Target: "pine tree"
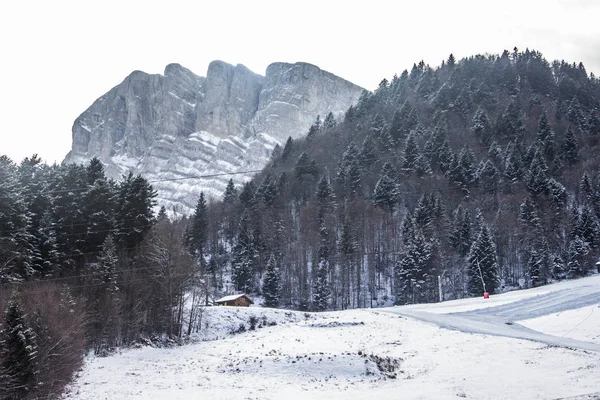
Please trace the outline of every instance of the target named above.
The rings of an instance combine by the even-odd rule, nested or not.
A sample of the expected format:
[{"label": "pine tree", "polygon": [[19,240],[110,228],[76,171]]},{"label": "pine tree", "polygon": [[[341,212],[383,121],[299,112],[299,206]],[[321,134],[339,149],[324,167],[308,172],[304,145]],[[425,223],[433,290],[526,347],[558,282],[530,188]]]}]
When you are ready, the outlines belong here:
[{"label": "pine tree", "polygon": [[208,218],[208,209],[203,191],[201,192],[193,215],[191,217],[191,222],[187,238],[189,251],[191,255],[195,256],[202,266],[204,265],[204,258],[208,236],[209,223]]},{"label": "pine tree", "polygon": [[35,247],[34,253],[39,257],[36,269],[42,276],[49,276],[56,272],[58,272],[60,268],[60,257],[58,249],[58,239],[56,234],[56,230],[52,221],[52,216],[50,211],[46,211],[39,222],[33,243]]},{"label": "pine tree", "polygon": [[470,94],[467,89],[463,88],[452,104],[452,110],[456,111],[466,122],[467,117],[472,109],[473,108],[473,104],[471,100]]},{"label": "pine tree", "polygon": [[588,205],[583,205],[577,215],[577,219],[572,234],[573,237],[579,237],[591,247],[596,248],[600,240],[600,226],[594,213]]},{"label": "pine tree", "polygon": [[503,161],[502,149],[501,148],[496,141],[493,141],[490,146],[488,151],[488,155],[493,163],[496,165],[502,165]]},{"label": "pine tree", "polygon": [[451,53],[448,58],[447,60],[447,64],[449,68],[453,68],[455,66],[456,62],[454,55]]},{"label": "pine tree", "polygon": [[518,181],[523,175],[522,162],[521,156],[516,145],[512,142],[510,142],[506,150],[506,154],[504,160],[504,175],[509,181],[514,182]]},{"label": "pine tree", "polygon": [[280,273],[274,254],[271,255],[267,263],[265,276],[262,290],[265,299],[264,306],[269,307],[275,308],[279,306],[280,298],[281,287],[280,280]]},{"label": "pine tree", "polygon": [[313,309],[320,311],[325,310],[328,306],[330,294],[330,286],[328,280],[330,256],[330,237],[326,222],[328,214],[335,208],[335,197],[332,187],[324,175],[318,184],[316,195],[318,207],[318,216],[317,221],[319,228],[319,236],[320,240],[318,254],[318,261],[316,267],[313,267]]},{"label": "pine tree", "polygon": [[405,151],[404,152],[403,169],[408,172],[409,171],[415,171],[417,165],[417,161],[420,155],[420,151],[413,134],[411,133],[408,137],[406,141]]},{"label": "pine tree", "polygon": [[277,183],[271,174],[272,173],[267,173],[263,181],[257,190],[257,197],[259,197],[267,208],[271,208],[275,202],[279,194],[278,189]]},{"label": "pine tree", "polygon": [[588,199],[593,201],[594,195],[594,191],[592,183],[590,178],[586,171],[585,170],[580,181],[579,187],[581,191],[581,195],[583,199]]},{"label": "pine tree", "polygon": [[563,157],[568,163],[572,165],[577,163],[579,157],[578,154],[578,143],[573,130],[570,125],[566,130],[563,145]]},{"label": "pine tree", "polygon": [[116,240],[123,248],[132,249],[136,248],[143,240],[146,234],[150,229],[155,221],[154,218],[153,209],[156,204],[156,199],[157,194],[147,180],[139,175],[135,177],[131,172],[122,183],[121,181],[118,189],[116,209]]},{"label": "pine tree", "polygon": [[86,176],[88,185],[94,185],[95,182],[99,180],[106,180],[106,178],[103,164],[97,157],[93,157],[89,162],[86,168]]},{"label": "pine tree", "polygon": [[158,213],[156,218],[158,222],[159,221],[163,221],[168,219],[168,216],[166,211],[166,207],[163,205],[161,205],[161,206]]},{"label": "pine tree", "polygon": [[469,148],[466,145],[461,151],[458,156],[459,160],[458,162],[460,170],[460,184],[464,187],[472,187],[476,180],[475,158],[473,154]]},{"label": "pine tree", "polygon": [[35,271],[32,264],[32,258],[31,237],[27,230],[29,223],[29,216],[27,210],[27,206],[19,189],[19,185],[16,174],[17,172],[15,164],[5,156],[0,156],[0,283],[23,280],[33,275]]},{"label": "pine tree", "polygon": [[542,194],[547,192],[548,186],[548,179],[546,173],[547,167],[540,153],[536,152],[527,175],[527,189],[535,196]]},{"label": "pine tree", "polygon": [[402,238],[402,242],[406,247],[410,243],[413,238],[415,229],[415,223],[413,218],[410,212],[406,214],[406,215],[402,221],[400,228],[401,238]]},{"label": "pine tree", "polygon": [[[56,237],[52,228],[52,217],[50,213],[51,205],[51,197],[49,193],[51,181],[51,173],[49,169],[36,154],[30,158],[26,157],[20,164],[15,174],[18,181],[19,191],[25,210],[21,218],[23,222],[27,221],[26,229],[14,237],[22,240],[18,247],[21,256],[29,260],[31,269],[33,274],[45,275],[58,268],[58,260],[56,252]],[[20,206],[15,203],[16,208]]]},{"label": "pine tree", "polygon": [[522,117],[522,109],[516,97],[508,106],[504,113],[499,116],[496,125],[496,132],[500,137],[512,140],[522,140],[525,129]]},{"label": "pine tree", "polygon": [[342,231],[339,246],[338,248],[341,254],[342,284],[343,289],[345,293],[344,297],[345,299],[341,307],[345,308],[350,305],[350,298],[351,278],[354,268],[354,260],[356,251],[358,247],[358,244],[355,238],[352,227],[349,220],[347,218],[342,227]]},{"label": "pine tree", "polygon": [[527,264],[527,269],[529,277],[529,282],[531,287],[536,287],[545,284],[545,280],[542,275],[543,264],[543,260],[541,256],[533,249],[530,253]]},{"label": "pine tree", "polygon": [[587,131],[589,135],[593,137],[598,136],[600,135],[600,118],[598,117],[598,113],[594,111],[591,111],[587,122]]},{"label": "pine tree", "polygon": [[495,194],[497,191],[499,176],[499,172],[492,162],[488,159],[478,171],[477,173],[478,179],[483,187],[487,192]]},{"label": "pine tree", "polygon": [[553,209],[558,212],[564,209],[566,205],[567,197],[567,192],[565,187],[561,183],[557,181],[553,178],[549,178],[547,182],[548,194],[549,199]]},{"label": "pine tree", "polygon": [[377,153],[375,141],[373,136],[369,134],[364,140],[362,145],[362,149],[360,155],[360,160],[362,169],[366,170],[370,169],[372,165],[376,162],[377,158]]},{"label": "pine tree", "polygon": [[382,114],[378,113],[379,114],[376,114],[371,123],[370,130],[370,132],[374,135],[381,135],[384,131],[388,129],[387,126],[385,119]]},{"label": "pine tree", "polygon": [[383,168],[382,175],[375,187],[374,194],[374,203],[383,209],[393,213],[394,207],[397,202],[398,194],[397,184],[394,178],[395,172],[388,161]]},{"label": "pine tree", "polygon": [[567,272],[567,268],[564,262],[560,256],[559,255],[555,255],[552,260],[551,271],[552,269],[552,276],[556,279],[564,279],[566,276]]},{"label": "pine tree", "polygon": [[435,215],[435,210],[436,206],[435,201],[433,194],[423,194],[420,198],[414,210],[413,214],[413,218],[416,225],[422,230],[424,230],[429,227],[432,223],[434,219]]},{"label": "pine tree", "polygon": [[323,311],[328,308],[331,291],[328,278],[330,261],[329,231],[324,223],[321,223],[319,230],[320,242],[318,254],[318,262],[314,270],[315,274],[313,286],[313,307],[315,311]]},{"label": "pine tree", "polygon": [[253,289],[252,281],[256,267],[257,257],[257,251],[255,247],[255,240],[252,231],[250,216],[246,209],[241,218],[238,236],[232,254],[232,278],[237,290],[247,292]]},{"label": "pine tree", "polygon": [[335,205],[335,195],[332,187],[328,179],[324,175],[320,180],[317,186],[316,196],[318,204],[319,210],[318,209],[319,217],[318,215],[319,222],[322,221],[327,213],[334,209]]},{"label": "pine tree", "polygon": [[346,174],[347,174],[346,191],[348,197],[351,198],[358,194],[362,185],[362,179],[363,171],[357,158],[349,164]]},{"label": "pine tree", "polygon": [[399,265],[397,293],[397,301],[404,297],[410,302],[422,301],[421,296],[425,294],[425,287],[427,279],[431,273],[432,245],[425,238],[419,229],[416,229],[406,251],[402,257]]},{"label": "pine tree", "polygon": [[569,104],[566,115],[569,121],[576,127],[580,128],[582,127],[583,117],[581,107],[579,102],[577,96],[574,96]]},{"label": "pine tree", "polygon": [[476,235],[476,232],[473,232],[473,220],[468,209],[464,213],[459,229],[460,229],[460,241],[458,246],[460,253],[460,255],[464,257],[468,255],[470,250],[473,243],[474,236]]},{"label": "pine tree", "polygon": [[239,199],[245,209],[247,209],[255,207],[257,202],[256,195],[257,189],[253,181],[250,181],[245,183],[241,193],[240,194]]},{"label": "pine tree", "polygon": [[2,385],[6,385],[12,394],[9,398],[23,399],[28,397],[29,393],[34,393],[37,384],[36,379],[38,372],[38,350],[36,334],[28,324],[20,298],[15,294],[9,302],[4,314],[4,327],[3,338],[4,343],[0,360],[2,360],[4,372],[6,371],[8,379],[3,381]]},{"label": "pine tree", "polygon": [[294,168],[294,172],[297,178],[301,178],[305,175],[316,175],[318,172],[314,160],[311,160],[306,152],[303,152],[298,159],[296,163]]},{"label": "pine tree", "polygon": [[524,202],[520,205],[519,220],[525,224],[535,227],[538,227],[540,223],[540,219],[536,204],[530,197],[527,197]]},{"label": "pine tree", "polygon": [[390,136],[394,139],[395,143],[401,143],[407,136],[418,124],[418,118],[416,113],[411,105],[408,101],[405,101],[400,109],[395,112],[389,130]]},{"label": "pine tree", "polygon": [[463,207],[459,204],[456,209],[452,212],[450,220],[450,228],[447,235],[448,241],[451,247],[455,249],[459,249],[461,242],[461,230],[462,224],[464,217],[464,212]]},{"label": "pine tree", "polygon": [[468,259],[469,263],[467,273],[467,290],[472,295],[480,295],[484,290],[493,294],[496,290],[498,286],[498,271],[496,249],[495,245],[492,240],[488,227],[484,225],[479,234],[470,251]]},{"label": "pine tree", "polygon": [[568,254],[568,262],[566,268],[566,273],[567,277],[571,278],[584,276],[587,271],[583,263],[583,257],[588,254],[589,250],[589,245],[585,241],[578,237],[577,237],[569,243]]},{"label": "pine tree", "polygon": [[96,263],[90,264],[90,269],[92,269],[94,274],[93,283],[101,286],[108,291],[114,292],[118,292],[117,279],[117,272],[118,260],[116,248],[112,235],[108,235],[103,244],[100,254]]},{"label": "pine tree", "polygon": [[313,293],[313,309],[316,311],[325,311],[329,306],[329,300],[331,293],[330,286],[328,280],[328,263],[322,262],[316,266],[316,276],[314,284]]},{"label": "pine tree", "polygon": [[438,170],[445,172],[449,167],[451,160],[451,151],[449,145],[446,122],[443,118],[437,124],[430,136],[425,146],[424,154],[428,159],[433,170]]},{"label": "pine tree", "polygon": [[107,235],[115,230],[116,221],[114,216],[116,205],[114,200],[117,192],[115,185],[112,181],[107,181],[104,176],[103,171],[99,171],[94,165],[90,164],[87,169],[88,182],[90,182],[88,188],[83,194],[81,212],[81,219],[87,226],[82,250],[87,253],[100,251],[103,243]]},{"label": "pine tree", "polygon": [[223,203],[229,205],[230,205],[234,204],[237,197],[237,189],[236,189],[232,179],[230,179],[225,190],[223,197]]},{"label": "pine tree", "polygon": [[555,134],[550,125],[548,120],[547,115],[544,110],[541,116],[539,122],[539,126],[537,136],[537,140],[542,150],[546,160],[550,162],[554,159],[556,152]]},{"label": "pine tree", "polygon": [[486,112],[482,107],[479,107],[476,112],[473,118],[472,123],[472,130],[481,142],[487,145],[489,144],[492,138],[492,127]]},{"label": "pine tree", "polygon": [[284,147],[281,157],[285,160],[288,158],[292,151],[294,143],[293,144],[293,140],[290,135],[287,140]]},{"label": "pine tree", "polygon": [[432,175],[433,173],[430,162],[429,161],[424,155],[420,154],[416,160],[415,165],[415,172],[418,177],[423,177],[427,175]]},{"label": "pine tree", "polygon": [[336,121],[334,116],[332,112],[329,112],[323,122],[323,129],[327,130],[328,129],[332,128],[336,125]]},{"label": "pine tree", "polygon": [[316,122],[311,125],[307,134],[306,139],[309,140],[313,139],[316,134],[320,131],[321,127],[321,122],[320,117],[318,114],[315,121]]}]

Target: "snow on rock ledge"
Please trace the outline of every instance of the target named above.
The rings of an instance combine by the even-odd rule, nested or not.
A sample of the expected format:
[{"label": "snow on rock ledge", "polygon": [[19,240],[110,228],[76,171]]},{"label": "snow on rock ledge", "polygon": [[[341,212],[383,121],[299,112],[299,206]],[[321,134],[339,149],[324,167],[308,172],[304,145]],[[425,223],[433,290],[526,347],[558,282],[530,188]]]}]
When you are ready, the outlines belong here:
[{"label": "snow on rock ledge", "polygon": [[234,66],[221,61],[213,61],[209,66],[206,78],[198,76],[178,64],[170,64],[165,69],[164,75],[152,75],[136,70],[122,82],[97,100],[75,120],[72,131],[72,149],[65,158],[64,163],[82,163],[96,156],[104,163],[109,176],[116,179],[129,172],[140,173],[152,182],[157,190],[160,203],[180,207],[182,212],[191,212],[201,191],[212,197],[221,196],[230,177],[237,185],[251,178],[251,174],[198,178],[193,177],[260,169],[266,164],[273,149],[277,144],[283,145],[288,136],[295,138],[305,135],[317,116],[325,117],[331,111],[338,119],[351,105],[356,103],[363,89],[313,65],[305,63],[274,63],[269,66],[264,77],[254,73],[242,65]]}]

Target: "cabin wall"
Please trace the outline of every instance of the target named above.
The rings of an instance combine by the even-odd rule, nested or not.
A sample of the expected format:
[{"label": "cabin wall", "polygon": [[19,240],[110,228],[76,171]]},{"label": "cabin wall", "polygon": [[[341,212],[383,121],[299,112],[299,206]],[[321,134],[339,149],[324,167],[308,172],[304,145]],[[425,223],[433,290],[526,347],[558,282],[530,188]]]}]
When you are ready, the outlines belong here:
[{"label": "cabin wall", "polygon": [[247,299],[243,297],[236,300],[234,304],[236,306],[244,307],[248,307],[250,305]]}]

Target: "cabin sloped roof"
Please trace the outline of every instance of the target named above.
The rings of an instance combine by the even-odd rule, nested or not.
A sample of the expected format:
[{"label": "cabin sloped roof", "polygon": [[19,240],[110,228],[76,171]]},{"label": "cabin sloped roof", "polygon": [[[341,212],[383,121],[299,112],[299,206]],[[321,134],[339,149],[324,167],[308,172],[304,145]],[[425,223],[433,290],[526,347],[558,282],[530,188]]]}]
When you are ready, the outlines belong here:
[{"label": "cabin sloped roof", "polygon": [[226,302],[233,301],[241,297],[247,297],[247,295],[245,294],[237,294],[233,295],[225,296],[215,301],[218,303],[222,302]]}]

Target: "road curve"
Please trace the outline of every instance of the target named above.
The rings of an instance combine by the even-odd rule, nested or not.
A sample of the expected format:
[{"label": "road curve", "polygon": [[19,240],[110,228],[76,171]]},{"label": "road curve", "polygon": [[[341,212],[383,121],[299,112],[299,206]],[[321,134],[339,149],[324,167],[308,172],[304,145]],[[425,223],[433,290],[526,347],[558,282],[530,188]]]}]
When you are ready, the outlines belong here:
[{"label": "road curve", "polygon": [[580,308],[600,303],[600,286],[596,283],[600,280],[596,278],[586,281],[582,280],[581,284],[575,287],[571,285],[555,286],[556,290],[526,298],[505,304],[463,312],[447,313],[441,313],[430,305],[423,306],[415,305],[393,307],[379,310],[432,323],[444,328],[470,333],[484,334],[536,341],[550,345],[590,351],[600,352],[600,344],[593,343],[545,334],[525,327],[515,322],[572,309]]}]

